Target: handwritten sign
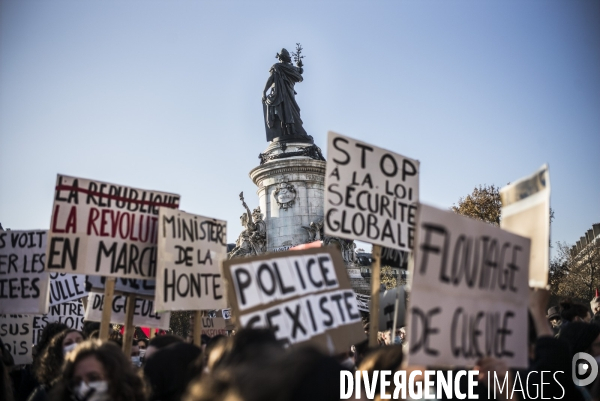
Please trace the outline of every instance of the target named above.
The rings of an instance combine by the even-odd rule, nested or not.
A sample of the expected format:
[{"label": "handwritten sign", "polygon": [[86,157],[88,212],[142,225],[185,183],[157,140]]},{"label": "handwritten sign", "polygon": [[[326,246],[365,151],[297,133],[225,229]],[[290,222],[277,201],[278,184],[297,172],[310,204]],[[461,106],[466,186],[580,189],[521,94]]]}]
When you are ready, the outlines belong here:
[{"label": "handwritten sign", "polygon": [[139,189],[80,178],[59,175],[56,183],[52,216],[47,248],[47,270],[61,273],[73,273],[127,278],[154,279],[156,272],[156,240],[159,207],[179,208],[179,195]]},{"label": "handwritten sign", "polygon": [[0,315],[0,336],[4,344],[5,350],[13,357],[15,365],[26,364],[32,363],[32,337],[33,315]]},{"label": "handwritten sign", "polygon": [[77,300],[88,296],[88,291],[86,291],[85,279],[86,275],[63,273],[50,273],[50,306],[57,305],[66,302]]},{"label": "handwritten sign", "polygon": [[30,231],[0,231],[0,313],[5,314],[12,313],[35,314],[47,312],[48,304],[48,294],[49,276],[45,268],[45,255],[47,231],[41,230],[34,230]]},{"label": "handwritten sign", "polygon": [[241,327],[267,327],[273,329],[277,339],[291,345],[307,342],[331,353],[342,352],[351,345],[364,340],[364,335],[354,293],[350,286],[342,256],[336,248],[312,248],[301,251],[291,251],[240,259],[223,261],[223,273],[227,283],[227,292],[233,311],[232,315]]},{"label": "handwritten sign", "polygon": [[501,211],[502,219],[500,223],[501,228],[511,232],[531,239],[531,246],[529,280],[530,287],[539,288],[546,288],[548,284],[549,261],[550,225],[550,183],[548,166],[544,165],[532,175],[519,180],[501,189],[500,194],[503,207]]},{"label": "handwritten sign", "polygon": [[[135,304],[133,323],[134,326],[139,326],[164,329],[168,331],[170,323],[170,312],[156,313],[154,311],[153,301],[144,299],[137,298]],[[104,294],[94,292],[90,292],[87,307],[85,314],[85,320],[100,322],[102,321],[102,311],[104,307]],[[110,322],[114,324],[125,324],[126,316],[126,305],[127,297],[123,295],[115,295],[113,298],[111,316]]]},{"label": "handwritten sign", "polygon": [[328,136],[328,159],[326,168],[325,219],[324,229],[326,234],[342,238],[363,241],[400,250],[411,251],[413,244],[416,210],[416,204],[419,198],[419,162],[381,148],[358,141],[329,131]]},{"label": "handwritten sign", "polygon": [[43,330],[48,323],[58,322],[67,325],[70,329],[83,330],[84,311],[85,312],[82,301],[80,299],[75,301],[66,302],[52,306],[50,306],[48,314],[34,316],[32,325],[33,331],[33,344],[37,344]]},{"label": "handwritten sign", "polygon": [[217,335],[227,335],[226,322],[224,318],[215,317],[215,318],[206,317],[202,317],[201,322],[201,332],[209,337],[213,337]]},{"label": "handwritten sign", "polygon": [[226,258],[227,251],[226,232],[226,222],[166,208],[160,208],[159,219],[158,256],[159,260],[155,301],[156,310],[200,310],[221,309],[227,306],[218,262]]},{"label": "handwritten sign", "polygon": [[436,366],[473,366],[476,360],[484,356],[491,356],[504,361],[511,367],[527,367],[527,332],[528,325],[527,308],[529,292],[528,283],[530,240],[479,221],[421,204],[419,210],[412,288],[408,312],[409,340],[409,364]]},{"label": "handwritten sign", "polygon": [[[156,283],[155,280],[128,279],[120,278],[115,281],[115,293],[130,294],[134,294],[139,297],[153,299],[155,295],[155,287]],[[97,292],[103,292],[105,287],[106,278],[99,276],[87,276],[86,280],[91,289]]]},{"label": "handwritten sign", "polygon": [[370,299],[370,295],[368,295],[356,293],[357,305],[359,311],[368,312],[369,312]]}]

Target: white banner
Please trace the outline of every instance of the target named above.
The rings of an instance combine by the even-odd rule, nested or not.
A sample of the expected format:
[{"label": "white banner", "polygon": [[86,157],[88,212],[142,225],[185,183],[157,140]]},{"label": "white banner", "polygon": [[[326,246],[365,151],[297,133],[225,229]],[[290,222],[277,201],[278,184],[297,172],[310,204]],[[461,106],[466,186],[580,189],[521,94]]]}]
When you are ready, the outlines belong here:
[{"label": "white banner", "polygon": [[49,275],[45,268],[45,256],[47,231],[41,230],[31,230],[27,231],[0,231],[0,314],[37,314],[46,313],[48,308],[48,297]]},{"label": "white banner", "polygon": [[[168,330],[170,323],[170,312],[156,313],[154,311],[153,301],[139,298],[136,298],[133,322],[134,326],[157,328]],[[90,292],[87,307],[85,314],[85,320],[100,322],[102,321],[102,312],[104,305],[104,294]],[[116,324],[125,324],[126,312],[126,303],[127,297],[123,295],[115,295],[113,299],[110,323]]]},{"label": "white banner", "polygon": [[411,251],[413,244],[416,210],[416,205],[419,199],[419,162],[381,148],[358,141],[329,131],[327,152],[325,206],[325,234],[342,238],[357,240],[405,251]]},{"label": "white banner", "polygon": [[156,283],[155,307],[157,311],[174,310],[204,310],[221,309],[227,307],[221,275],[218,264],[227,257],[226,222],[166,208],[161,207],[159,215],[158,254],[158,265]]},{"label": "white banner", "polygon": [[5,350],[13,357],[15,365],[26,364],[32,363],[32,339],[33,315],[0,315],[0,336],[4,344]]},{"label": "white banner", "polygon": [[529,292],[528,281],[530,240],[490,225],[455,213],[421,204],[419,207],[414,269],[411,275],[413,279],[408,310],[409,344],[409,364],[431,366],[473,366],[476,360],[484,356],[491,356],[504,361],[511,367],[526,368],[528,363],[527,351],[528,323],[527,309]]},{"label": "white banner", "polygon": [[529,286],[536,288],[546,288],[548,284],[549,262],[550,226],[550,183],[548,166],[544,165],[532,175],[519,180],[501,189],[500,194],[503,206],[501,212],[502,218],[500,224],[501,228],[511,232],[531,239],[531,247],[529,281]]},{"label": "white banner", "polygon": [[48,323],[58,322],[67,325],[70,329],[83,330],[84,311],[85,312],[82,301],[79,299],[75,301],[66,302],[49,307],[49,313],[39,316],[37,315],[33,317],[33,344],[37,344],[43,330]]},{"label": "white banner", "polygon": [[156,273],[156,238],[158,222],[158,208],[162,206],[176,209],[179,205],[179,195],[154,191],[150,191],[85,179],[58,175],[55,189],[54,202],[46,255],[47,270],[57,272],[107,276],[128,278],[153,279]]}]

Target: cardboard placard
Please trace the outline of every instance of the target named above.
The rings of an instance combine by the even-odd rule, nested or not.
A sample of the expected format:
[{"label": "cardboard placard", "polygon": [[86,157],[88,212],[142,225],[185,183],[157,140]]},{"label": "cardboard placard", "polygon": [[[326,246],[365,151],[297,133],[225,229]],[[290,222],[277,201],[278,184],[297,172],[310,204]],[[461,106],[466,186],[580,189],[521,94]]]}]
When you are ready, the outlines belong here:
[{"label": "cardboard placard", "polygon": [[529,280],[529,286],[535,288],[546,288],[548,285],[549,263],[550,219],[550,183],[548,166],[544,165],[532,175],[521,179],[500,189],[500,195],[502,203],[500,228],[531,239],[531,246]]},{"label": "cardboard placard", "polygon": [[227,258],[226,222],[167,208],[160,208],[159,219],[158,248],[158,262],[156,282],[155,308],[159,311],[170,310],[205,310],[220,309],[227,307],[221,275],[219,268],[219,262]]},{"label": "cardboard placard", "polygon": [[33,344],[37,344],[43,330],[48,323],[59,322],[67,325],[70,329],[81,330],[83,329],[83,325],[85,310],[82,302],[79,298],[78,300],[66,302],[52,306],[50,306],[48,314],[33,316]]},{"label": "cardboard placard", "polygon": [[37,314],[46,313],[48,308],[48,296],[49,276],[45,268],[45,257],[47,230],[28,230],[18,231],[0,231],[0,314]]},{"label": "cardboard placard", "polygon": [[[139,298],[137,298],[135,304],[133,324],[135,326],[158,328],[168,330],[170,323],[170,312],[156,313],[154,311],[153,301]],[[85,314],[85,320],[100,322],[102,321],[102,311],[104,307],[104,294],[94,292],[90,292],[87,307]],[[127,296],[123,295],[115,295],[113,298],[111,316],[110,322],[114,324],[125,324],[126,318],[126,306]]]},{"label": "cardboard placard", "polygon": [[409,256],[409,253],[404,251],[400,251],[396,249],[383,247],[381,251],[381,266],[388,266],[394,268],[398,268],[407,269]]},{"label": "cardboard placard", "polygon": [[[126,279],[122,278],[118,278],[115,283],[115,287],[114,291],[117,293],[126,294],[134,294],[139,297],[144,298],[154,299],[156,282],[155,280]],[[105,287],[106,278],[101,276],[87,276],[86,281],[93,291],[98,292],[103,292]]]},{"label": "cardboard placard", "polygon": [[214,317],[216,318],[205,317],[201,317],[201,333],[210,337],[213,337],[217,335],[227,335],[226,322],[224,318]]},{"label": "cardboard placard", "polygon": [[529,293],[528,280],[530,240],[485,223],[448,211],[421,204],[419,208],[414,267],[412,273],[412,284],[408,311],[409,343],[408,363],[412,365],[439,366],[472,366],[478,358],[489,355],[504,361],[511,367],[524,368],[528,366],[527,347],[528,320],[527,309]]},{"label": "cardboard placard", "polygon": [[87,297],[88,293],[85,282],[87,276],[78,274],[60,273],[52,272],[54,273],[50,273],[50,306],[58,305],[59,304],[76,300]]},{"label": "cardboard placard", "polygon": [[411,251],[413,243],[416,211],[416,205],[419,199],[419,162],[381,148],[361,142],[329,131],[328,136],[328,159],[326,169],[325,215],[324,226],[325,234],[342,238],[362,241],[404,251]]},{"label": "cardboard placard", "polygon": [[334,246],[297,251],[291,251],[223,261],[223,276],[226,282],[228,298],[232,306],[232,314],[238,326],[247,327],[269,327],[274,330],[276,338],[284,343],[292,345],[306,342],[333,354],[346,351],[349,346],[365,339],[354,293],[350,286],[343,260],[339,251]]},{"label": "cardboard placard", "polygon": [[4,344],[5,350],[12,355],[15,365],[28,364],[32,363],[32,339],[33,315],[0,315],[0,336]]},{"label": "cardboard placard", "polygon": [[156,272],[156,240],[158,221],[158,208],[162,206],[176,209],[179,205],[179,195],[155,191],[144,190],[85,179],[58,175],[55,190],[54,202],[46,255],[46,262],[48,271],[129,278],[154,279]]}]

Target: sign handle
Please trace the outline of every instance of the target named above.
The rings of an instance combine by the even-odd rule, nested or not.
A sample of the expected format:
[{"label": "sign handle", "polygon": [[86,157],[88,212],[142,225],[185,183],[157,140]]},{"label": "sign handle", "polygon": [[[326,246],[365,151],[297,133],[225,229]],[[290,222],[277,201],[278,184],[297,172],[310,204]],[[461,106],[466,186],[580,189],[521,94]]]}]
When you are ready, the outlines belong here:
[{"label": "sign handle", "polygon": [[113,299],[116,280],[115,277],[108,277],[105,282],[104,297],[104,306],[102,312],[102,317],[99,335],[99,340],[107,341],[109,337],[109,331],[112,308]]},{"label": "sign handle", "polygon": [[202,330],[201,325],[201,321],[203,312],[200,310],[198,310],[194,312],[194,316],[193,337],[193,342],[195,346],[201,347],[201,332]]},{"label": "sign handle", "polygon": [[380,281],[380,271],[381,249],[380,245],[373,245],[372,252],[371,281],[370,317],[369,326],[369,347],[378,347],[377,338],[379,322],[379,303]]},{"label": "sign handle", "polygon": [[125,356],[129,357],[131,353],[132,343],[135,330],[135,326],[133,324],[134,313],[135,307],[136,297],[134,294],[130,294],[127,298],[126,305],[125,326],[123,340],[122,349]]}]

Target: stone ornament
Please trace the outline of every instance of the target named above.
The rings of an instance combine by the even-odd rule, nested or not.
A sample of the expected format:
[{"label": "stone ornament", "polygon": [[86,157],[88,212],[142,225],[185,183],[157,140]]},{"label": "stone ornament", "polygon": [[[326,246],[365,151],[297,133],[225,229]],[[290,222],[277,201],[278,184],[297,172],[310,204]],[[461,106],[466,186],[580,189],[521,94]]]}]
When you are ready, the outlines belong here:
[{"label": "stone ornament", "polygon": [[297,195],[296,190],[293,185],[285,181],[278,184],[276,189],[273,194],[275,200],[281,209],[287,210],[288,208],[292,207],[295,201]]},{"label": "stone ornament", "polygon": [[266,224],[263,219],[263,215],[258,207],[251,213],[243,198],[243,191],[240,195],[240,199],[247,212],[240,216],[240,222],[245,229],[238,237],[235,248],[228,254],[228,259],[239,257],[259,255],[266,252],[266,246],[267,242],[266,237]]}]

